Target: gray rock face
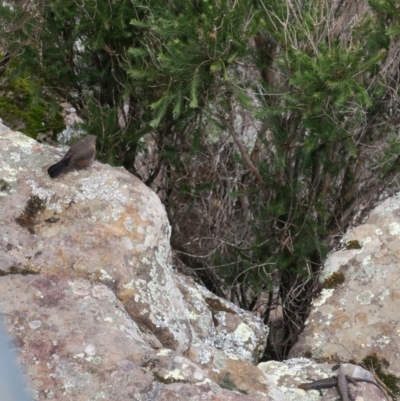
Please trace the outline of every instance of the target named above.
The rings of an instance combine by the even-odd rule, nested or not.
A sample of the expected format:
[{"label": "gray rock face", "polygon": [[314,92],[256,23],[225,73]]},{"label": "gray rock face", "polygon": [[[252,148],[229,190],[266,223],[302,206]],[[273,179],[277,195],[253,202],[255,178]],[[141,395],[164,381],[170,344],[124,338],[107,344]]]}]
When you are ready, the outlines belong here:
[{"label": "gray rock face", "polygon": [[[314,380],[324,379],[337,376],[338,372],[338,365],[323,363],[318,364],[305,358],[293,358],[283,362],[271,361],[259,364],[259,369],[278,387],[271,390],[269,394],[272,400],[277,401],[336,401],[341,399],[338,390],[334,387],[322,389],[322,398],[318,390],[304,390],[297,387],[303,383],[310,383]],[[378,387],[373,384],[365,382],[357,382],[357,385],[349,384],[348,389],[354,400],[377,401],[387,400],[386,396]],[[345,374],[357,378],[367,379],[376,382],[371,373],[358,366],[348,364],[344,364],[344,368]]]},{"label": "gray rock face", "polygon": [[[254,366],[264,349],[268,330],[257,318],[211,293],[188,278],[172,271],[170,259],[170,227],[163,207],[156,195],[138,180],[125,171],[95,162],[90,168],[49,179],[46,169],[64,154],[0,125],[0,309],[7,330],[15,344],[33,399],[65,401],[124,400],[165,401],[169,400],[236,401],[264,400],[287,401],[320,399],[318,392],[301,390],[297,387],[309,377],[316,379],[335,375],[331,365],[320,365],[303,358],[280,362],[271,361]],[[367,347],[395,352],[397,315],[392,311],[392,320],[378,320],[385,308],[397,303],[395,272],[400,232],[396,219],[396,205],[372,213],[369,223],[348,234],[347,242],[357,233],[362,249],[338,252],[340,262],[327,262],[345,271],[346,285],[335,290],[340,297],[333,306],[320,303],[329,310],[310,317],[311,332],[298,345],[299,349],[316,351],[318,356],[336,352],[344,361],[350,358],[339,353],[340,345],[332,350],[337,336],[355,355],[358,343],[353,344],[340,326],[346,325],[356,339],[366,323],[373,325],[370,330],[380,330],[382,336],[369,338],[367,331],[360,340]],[[369,400],[380,400],[384,397],[374,388],[360,385],[350,391]],[[333,388],[324,390],[324,399],[338,399],[337,391]],[[346,366],[348,374],[357,375],[356,367]],[[321,299],[335,299],[331,293],[323,292]],[[334,314],[324,324],[319,320]],[[352,294],[358,287],[362,297]]]},{"label": "gray rock face", "polygon": [[400,338],[399,334],[400,320],[400,284],[399,273],[400,251],[400,196],[395,196],[385,201],[372,212],[364,224],[351,230],[343,238],[343,249],[332,253],[327,260],[321,280],[329,279],[333,273],[341,275],[345,282],[332,289],[324,289],[318,298],[314,300],[314,307],[308,319],[306,327],[298,342],[291,351],[291,356],[310,355],[315,358],[327,358],[334,357],[340,360],[355,359],[360,362],[365,356],[376,353],[379,358],[384,358],[390,363],[388,371],[398,376],[400,370]]},{"label": "gray rock face", "polygon": [[212,294],[189,279],[174,272],[171,267],[170,228],[163,206],[156,195],[137,179],[121,168],[114,168],[95,162],[86,170],[74,171],[52,180],[47,174],[47,168],[61,158],[62,152],[37,142],[0,124],[0,306],[6,327],[16,346],[35,400],[170,400],[235,400],[268,399],[270,385],[264,374],[254,365],[265,346],[267,329],[260,320]]}]

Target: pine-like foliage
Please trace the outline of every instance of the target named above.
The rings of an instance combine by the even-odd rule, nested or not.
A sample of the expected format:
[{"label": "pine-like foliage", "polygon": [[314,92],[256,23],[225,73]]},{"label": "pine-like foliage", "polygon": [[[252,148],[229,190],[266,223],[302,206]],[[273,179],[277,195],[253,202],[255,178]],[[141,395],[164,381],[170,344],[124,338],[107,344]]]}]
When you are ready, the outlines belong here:
[{"label": "pine-like foliage", "polygon": [[250,0],[235,1],[231,0],[213,0],[163,1],[155,0],[144,2],[137,1],[136,5],[143,7],[143,18],[131,20],[131,24],[140,31],[141,42],[135,47],[131,47],[129,53],[134,62],[133,66],[127,70],[134,81],[140,83],[147,82],[152,91],[158,94],[151,107],[155,114],[150,124],[156,128],[169,110],[174,118],[179,116],[188,108],[204,107],[209,99],[210,94],[220,80],[230,81],[229,67],[236,59],[246,54],[248,42],[260,28],[259,12],[255,11]]},{"label": "pine-like foliage", "polygon": [[[12,56],[22,74],[29,74],[42,84],[45,93],[68,98],[87,120],[87,131],[103,137],[102,157],[111,163],[122,164],[134,174],[144,135],[153,148],[147,159],[149,174],[143,179],[158,192],[165,205],[173,228],[172,243],[178,253],[177,262],[182,261],[214,292],[261,316],[268,323],[273,312],[282,307],[284,324],[271,334],[267,356],[284,358],[306,318],[311,299],[318,287],[318,273],[328,249],[338,244],[338,240],[348,227],[361,219],[382,193],[399,190],[397,178],[400,169],[398,40],[400,16],[396,2],[389,0],[371,0],[364,14],[352,12],[351,1],[340,7],[333,2],[309,0],[126,0],[110,1],[88,0],[38,0],[22,12],[20,1],[0,15],[0,26],[7,35],[0,35],[2,52]],[[23,15],[30,15],[25,24],[20,24]]]}]

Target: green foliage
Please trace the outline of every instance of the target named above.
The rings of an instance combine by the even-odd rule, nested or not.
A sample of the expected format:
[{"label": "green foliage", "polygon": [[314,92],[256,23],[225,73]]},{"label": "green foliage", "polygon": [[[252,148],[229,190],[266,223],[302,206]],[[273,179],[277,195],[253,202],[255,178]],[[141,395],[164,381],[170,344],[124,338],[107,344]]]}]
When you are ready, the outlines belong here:
[{"label": "green foliage", "polygon": [[389,390],[394,400],[398,399],[400,395],[400,378],[392,374],[384,372],[384,367],[388,367],[389,363],[384,359],[379,359],[377,355],[374,353],[365,357],[362,361],[365,367],[369,370],[373,371],[385,385]]},{"label": "green foliage", "polygon": [[[87,0],[80,2],[69,0],[61,3],[55,0],[39,0],[36,5],[38,9],[28,8],[25,14],[30,16],[28,28],[13,29],[4,44],[4,50],[10,54],[18,51],[20,61],[14,73],[20,76],[33,76],[45,89],[41,93],[54,93],[58,99],[65,99],[74,105],[76,109],[83,112],[87,124],[85,128],[90,132],[103,135],[105,146],[103,146],[102,159],[117,164],[123,164],[132,158],[127,149],[135,150],[143,131],[138,121],[128,115],[125,126],[121,128],[118,122],[118,111],[126,100],[132,98],[133,109],[145,107],[136,96],[140,96],[140,89],[135,91],[123,65],[127,49],[135,43],[136,32],[129,22],[132,18],[137,18],[138,13],[130,1],[102,2]],[[16,19],[23,10],[16,5],[13,10],[8,9],[8,14],[0,17],[2,21]],[[19,44],[18,50],[14,44]]]},{"label": "green foliage", "polygon": [[334,289],[341,285],[345,282],[345,277],[343,273],[333,272],[328,278],[323,281],[322,286],[323,288],[328,289]]},{"label": "green foliage", "polygon": [[358,240],[350,240],[344,244],[344,248],[347,250],[356,249],[361,249],[362,247]]},{"label": "green foliage", "polygon": [[389,35],[398,35],[400,32],[400,11],[398,2],[395,0],[369,0],[368,2],[372,9],[376,12],[377,18],[381,20],[385,20],[388,22],[386,32]]},{"label": "green foliage", "polygon": [[[158,188],[167,206],[173,227],[173,242],[179,246],[188,244],[182,255],[194,255],[191,260],[210,289],[251,310],[264,291],[272,296],[274,287],[279,286],[279,300],[283,303],[286,327],[282,331],[282,358],[295,337],[289,327],[298,329],[303,324],[318,271],[328,248],[327,242],[348,227],[360,201],[370,199],[398,176],[400,148],[395,122],[397,110],[398,77],[385,78],[382,68],[390,51],[392,40],[399,32],[399,12],[395,1],[370,0],[374,13],[367,13],[352,30],[346,25],[341,32],[335,32],[336,11],[329,1],[299,0],[138,0],[103,2],[93,0],[39,1],[27,24],[20,23],[30,10],[0,6],[0,29],[7,29],[8,35],[0,35],[2,49],[20,60],[11,71],[16,76],[12,93],[22,93],[24,107],[0,98],[0,108],[18,123],[22,118],[18,113],[34,110],[35,121],[30,123],[30,132],[39,132],[41,122],[52,121],[42,111],[44,93],[64,97],[79,109],[85,119],[84,130],[101,138],[99,156],[110,164],[121,164],[134,173],[136,153],[143,148],[142,138],[149,133],[154,141],[154,172],[164,169]],[[121,110],[124,105],[128,110],[122,122]],[[264,317],[266,321],[272,305],[268,304]],[[25,122],[34,115],[23,115]]]},{"label": "green foliage", "polygon": [[41,98],[37,96],[38,88],[36,87],[37,83],[33,78],[28,77],[10,78],[7,73],[3,78],[4,85],[0,93],[0,116],[5,124],[11,128],[20,131],[35,139],[39,133],[44,133],[51,132],[54,134],[61,132],[64,127],[63,118],[57,109],[49,107],[50,101]]},{"label": "green foliage", "polygon": [[248,41],[260,30],[260,12],[255,11],[250,0],[237,1],[227,0],[210,1],[206,0],[171,1],[167,7],[164,1],[155,0],[147,2],[138,1],[134,3],[144,11],[142,19],[132,19],[131,24],[140,31],[141,41],[138,47],[130,47],[129,54],[133,62],[128,72],[135,82],[147,81],[159,94],[151,105],[154,115],[151,125],[157,127],[170,108],[174,117],[180,116],[187,107],[195,108],[204,106],[210,98],[210,89],[233,82],[228,69],[236,59],[247,54]]}]

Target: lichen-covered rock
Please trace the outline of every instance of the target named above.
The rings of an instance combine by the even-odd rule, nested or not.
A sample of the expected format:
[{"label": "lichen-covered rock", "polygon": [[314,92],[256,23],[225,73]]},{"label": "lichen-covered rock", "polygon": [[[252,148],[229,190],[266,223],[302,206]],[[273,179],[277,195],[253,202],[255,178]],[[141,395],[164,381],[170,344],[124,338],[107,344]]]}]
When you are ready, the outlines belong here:
[{"label": "lichen-covered rock", "polygon": [[222,389],[209,379],[203,370],[188,359],[169,349],[155,350],[146,343],[139,328],[126,312],[122,304],[108,287],[102,284],[96,284],[83,280],[65,280],[54,275],[10,275],[0,279],[1,306],[8,328],[12,330],[13,338],[20,353],[20,358],[32,384],[32,392],[35,399],[76,400],[101,399],[110,400],[121,400],[136,399],[159,400],[168,399],[180,392],[193,394],[194,399],[228,399],[246,401],[248,397],[240,397]]},{"label": "lichen-covered rock", "polygon": [[[269,378],[271,390],[269,394],[272,400],[277,401],[337,401],[340,397],[337,388],[333,387],[322,390],[322,398],[318,390],[304,390],[298,387],[301,383],[310,383],[314,380],[324,379],[337,376],[338,372],[338,365],[323,363],[319,364],[306,358],[293,358],[283,362],[273,361],[258,364],[259,369]],[[385,395],[378,387],[373,384],[365,382],[357,382],[357,386],[349,384],[349,392],[355,400],[381,401],[387,399]],[[344,364],[344,370],[346,374],[352,377],[366,379],[376,382],[372,374],[359,366],[348,364]]]},{"label": "lichen-covered rock", "polygon": [[[386,359],[390,363],[388,371],[398,376],[400,370],[400,338],[399,334],[400,320],[400,285],[399,274],[400,252],[400,196],[394,196],[384,202],[374,210],[364,224],[351,230],[343,237],[341,249],[328,256],[320,282],[329,284],[313,302],[313,308],[298,342],[291,350],[290,355],[295,356],[307,355],[316,358],[335,358],[341,360],[356,358],[359,362],[368,355],[376,353],[377,357]],[[333,274],[344,279],[333,286],[334,280],[330,280]]]},{"label": "lichen-covered rock", "polygon": [[63,153],[33,140],[0,124],[0,303],[7,329],[16,344],[32,390],[37,400],[56,399],[60,401],[97,399],[118,400],[132,399],[163,400],[173,399],[232,400],[268,399],[268,384],[263,373],[253,365],[265,347],[267,331],[261,320],[208,292],[188,278],[180,276],[171,268],[169,236],[170,228],[164,208],[156,195],[140,181],[121,168],[114,168],[95,162],[89,169],[71,172],[52,180],[47,173],[47,168],[62,157]]},{"label": "lichen-covered rock", "polygon": [[190,348],[191,334],[183,300],[168,271],[170,267],[169,224],[162,206],[157,196],[137,179],[122,169],[114,169],[111,174],[109,168],[96,163],[90,169],[70,173],[54,180],[48,177],[46,168],[58,159],[51,156],[52,149],[21,135],[6,130],[1,139],[3,179],[13,188],[8,194],[2,197],[1,230],[4,234],[2,243],[6,256],[0,262],[0,269],[7,273],[11,266],[43,274],[61,274],[66,277],[79,277],[103,283],[114,289],[115,293],[131,316],[137,319],[137,324],[159,345],[182,351]]},{"label": "lichen-covered rock", "polygon": [[258,360],[262,356],[265,349],[266,332],[267,328],[263,325],[251,315],[229,302],[216,296],[199,284],[194,283],[192,279],[184,276],[176,276],[176,282],[179,289],[183,295],[188,312],[190,321],[198,340],[212,348],[220,349],[224,352],[226,356],[233,356],[253,362]]}]

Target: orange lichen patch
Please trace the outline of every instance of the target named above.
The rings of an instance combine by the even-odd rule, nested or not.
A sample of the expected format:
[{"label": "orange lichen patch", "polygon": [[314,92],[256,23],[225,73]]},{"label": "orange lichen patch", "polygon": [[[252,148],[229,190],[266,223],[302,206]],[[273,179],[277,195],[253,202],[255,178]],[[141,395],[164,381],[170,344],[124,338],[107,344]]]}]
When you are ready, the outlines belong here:
[{"label": "orange lichen patch", "polygon": [[249,362],[248,361],[228,359],[224,361],[224,365],[217,374],[214,370],[210,375],[210,378],[219,383],[221,387],[228,388],[232,391],[236,391],[245,394],[250,390],[255,390],[264,393],[268,392],[268,388],[265,383],[265,379],[261,371]]},{"label": "orange lichen patch", "polygon": [[205,298],[206,303],[208,304],[211,309],[215,312],[222,311],[229,313],[235,313],[235,312],[232,308],[228,306],[230,304],[225,304],[221,299],[211,298]]},{"label": "orange lichen patch", "polygon": [[349,317],[346,313],[342,312],[338,312],[340,313],[335,313],[331,321],[330,327],[337,329],[337,328],[341,328],[345,323],[349,322]]},{"label": "orange lichen patch", "polygon": [[125,289],[121,291],[119,291],[117,295],[120,301],[121,300],[123,302],[128,299],[131,299],[135,297],[138,293],[138,291],[130,288],[129,289]]},{"label": "orange lichen patch", "polygon": [[355,323],[369,324],[368,323],[368,318],[366,313],[357,313],[354,317]]},{"label": "orange lichen patch", "polygon": [[383,321],[379,321],[381,322],[372,325],[373,328],[382,336],[391,336],[393,333],[393,325],[389,324],[385,324]]},{"label": "orange lichen patch", "polygon": [[392,301],[396,301],[400,300],[400,293],[395,291],[391,291],[389,296]]}]

